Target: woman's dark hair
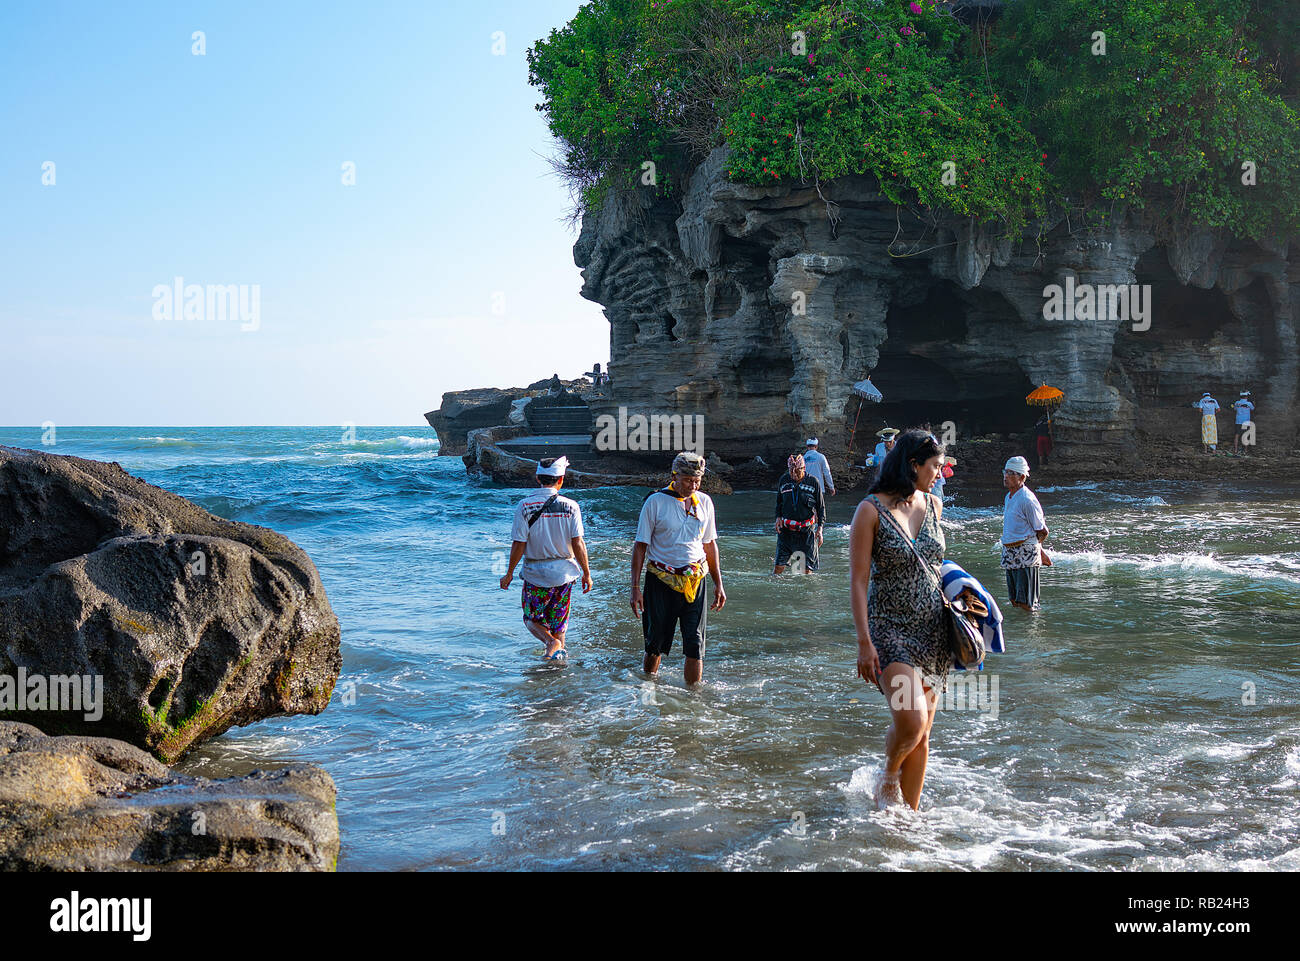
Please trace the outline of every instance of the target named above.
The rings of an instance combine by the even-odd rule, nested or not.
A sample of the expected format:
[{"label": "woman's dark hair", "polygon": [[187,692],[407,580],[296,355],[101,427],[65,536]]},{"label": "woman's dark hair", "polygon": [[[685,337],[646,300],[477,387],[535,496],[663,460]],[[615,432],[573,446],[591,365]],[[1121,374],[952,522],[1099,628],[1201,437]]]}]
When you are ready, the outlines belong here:
[{"label": "woman's dark hair", "polygon": [[897,436],[895,445],[886,455],[878,477],[869,490],[869,494],[880,492],[903,498],[910,497],[917,488],[916,484],[918,473],[916,466],[936,456],[944,456],[945,448],[931,432],[917,429],[908,429]]}]

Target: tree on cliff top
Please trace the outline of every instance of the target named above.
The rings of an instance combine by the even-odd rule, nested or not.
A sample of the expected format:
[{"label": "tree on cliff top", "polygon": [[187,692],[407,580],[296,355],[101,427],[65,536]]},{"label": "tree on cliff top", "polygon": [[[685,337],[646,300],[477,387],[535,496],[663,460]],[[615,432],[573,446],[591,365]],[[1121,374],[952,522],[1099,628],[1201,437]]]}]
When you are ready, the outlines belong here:
[{"label": "tree on cliff top", "polygon": [[[1284,236],[1299,229],[1300,123],[1283,96],[1294,95],[1296,50],[1267,50],[1263,38],[1282,32],[1297,36],[1295,24],[1259,24],[1260,9],[1276,5],[1270,0],[1108,0],[1023,0],[1008,8],[993,55],[992,70],[1009,81],[1009,93],[1029,110],[1031,128],[1052,156],[1061,187],[1085,206],[1113,200],[1143,209],[1159,236],[1185,226],[1225,227],[1251,237]],[[1242,183],[1252,166],[1257,184]]]},{"label": "tree on cliff top", "polygon": [[[577,213],[600,206],[609,188],[633,188],[653,162],[658,188],[672,194],[703,155],[716,146],[728,146],[727,173],[735,182],[817,184],[851,174],[870,174],[892,201],[951,210],[1018,231],[1050,201],[1144,205],[1159,227],[1194,222],[1254,235],[1291,230],[1300,222],[1295,170],[1300,124],[1284,98],[1296,82],[1295,54],[1256,23],[1261,11],[1284,0],[1023,0],[1009,7],[989,58],[942,2],[909,0],[595,0],[528,52],[531,82],[543,92],[539,106],[561,148],[555,164],[574,190]],[[1252,159],[1272,191],[1242,186],[1239,165]],[[1090,47],[1094,30],[1108,29],[1107,56],[1093,56]]]}]

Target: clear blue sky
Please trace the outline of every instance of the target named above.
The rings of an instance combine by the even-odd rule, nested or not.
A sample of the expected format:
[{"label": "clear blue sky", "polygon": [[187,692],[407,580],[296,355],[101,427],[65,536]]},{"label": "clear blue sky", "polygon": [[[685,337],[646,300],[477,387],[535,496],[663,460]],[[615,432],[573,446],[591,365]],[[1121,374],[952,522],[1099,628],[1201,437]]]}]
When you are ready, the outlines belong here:
[{"label": "clear blue sky", "polygon": [[[0,424],[226,425],[231,424],[415,424],[450,389],[524,384],[553,374],[571,377],[608,358],[608,326],[598,306],[580,298],[565,192],[542,158],[554,149],[527,80],[526,47],[573,16],[579,0],[348,2],[6,2],[0,5],[0,332]],[[179,276],[189,285],[260,285],[260,327],[246,332],[237,319],[154,319],[154,288]],[[356,164],[356,186],[341,184],[345,161]],[[192,33],[205,33],[206,53],[194,56]],[[504,32],[505,56],[492,54],[494,31]],[[41,184],[46,161],[54,162],[55,185]]]}]

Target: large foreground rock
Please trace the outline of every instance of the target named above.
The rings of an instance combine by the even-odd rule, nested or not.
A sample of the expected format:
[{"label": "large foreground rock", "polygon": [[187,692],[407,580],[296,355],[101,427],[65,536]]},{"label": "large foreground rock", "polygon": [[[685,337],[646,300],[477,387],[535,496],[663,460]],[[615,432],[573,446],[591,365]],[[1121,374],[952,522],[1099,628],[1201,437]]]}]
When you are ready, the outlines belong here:
[{"label": "large foreground rock", "polygon": [[[340,630],[311,559],[287,538],[266,528],[217,518],[187,500],[133,477],[114,464],[0,446],[0,685],[5,676],[100,676],[103,680],[103,718],[87,720],[88,709],[56,713],[45,708],[5,714],[8,719],[34,722],[51,733],[81,733],[122,738],[170,762],[197,743],[234,727],[277,715],[320,713],[328,704],[341,667]],[[5,704],[0,686],[0,713],[16,704]]]},{"label": "large foreground rock", "polygon": [[95,737],[48,737],[30,725],[0,721],[0,870],[79,871],[224,870],[321,871],[335,868],[339,847],[334,784],[325,770],[307,765],[216,781],[177,775],[145,753],[121,741]]}]

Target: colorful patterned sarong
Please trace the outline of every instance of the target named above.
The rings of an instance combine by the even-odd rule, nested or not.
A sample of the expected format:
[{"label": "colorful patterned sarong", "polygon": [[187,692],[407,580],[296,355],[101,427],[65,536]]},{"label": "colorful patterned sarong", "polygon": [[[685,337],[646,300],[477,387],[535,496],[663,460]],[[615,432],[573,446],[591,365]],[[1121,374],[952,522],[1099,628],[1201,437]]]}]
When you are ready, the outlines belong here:
[{"label": "colorful patterned sarong", "polygon": [[647,566],[648,572],[673,589],[683,594],[686,603],[693,603],[697,592],[707,572],[707,564],[702,561],[679,568],[673,568],[650,559]]},{"label": "colorful patterned sarong", "polygon": [[540,623],[553,634],[558,635],[565,631],[570,609],[572,582],[555,587],[546,587],[533,585],[524,580],[522,596],[523,620]]}]

